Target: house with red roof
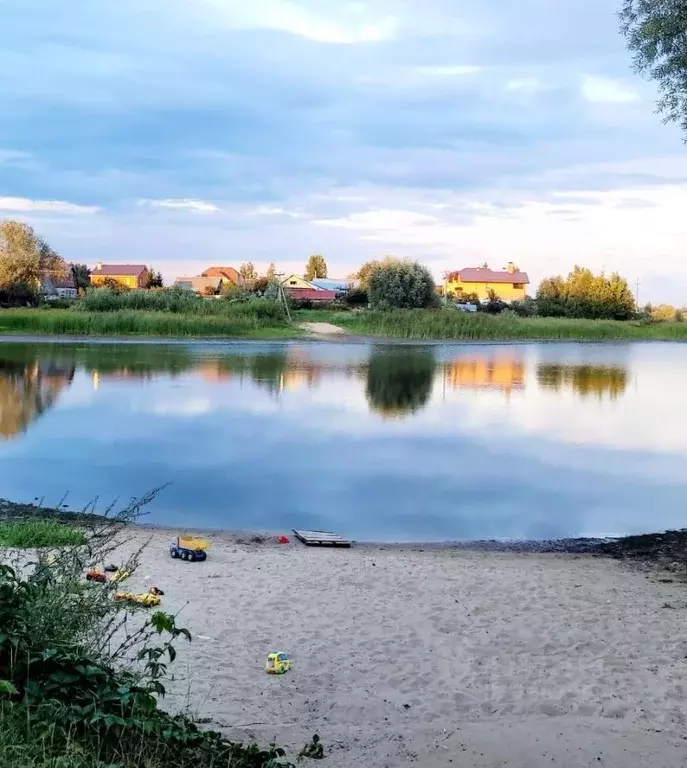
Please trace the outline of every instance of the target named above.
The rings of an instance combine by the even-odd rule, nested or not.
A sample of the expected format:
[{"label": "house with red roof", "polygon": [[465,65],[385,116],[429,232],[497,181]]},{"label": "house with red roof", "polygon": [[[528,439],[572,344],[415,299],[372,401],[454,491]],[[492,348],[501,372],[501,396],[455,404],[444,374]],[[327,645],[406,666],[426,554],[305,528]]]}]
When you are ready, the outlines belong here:
[{"label": "house with red roof", "polygon": [[521,271],[513,262],[509,262],[505,269],[499,271],[490,269],[486,264],[478,267],[469,267],[446,275],[445,288],[448,294],[453,294],[458,298],[470,294],[476,294],[481,301],[488,300],[494,293],[498,299],[506,302],[519,301],[525,299],[527,294],[527,286],[530,282],[527,273]]},{"label": "house with red roof", "polygon": [[214,266],[207,269],[202,273],[202,277],[211,278],[220,278],[225,282],[230,282],[236,285],[242,284],[244,281],[240,274],[235,268],[226,266]]},{"label": "house with red roof", "polygon": [[147,288],[149,279],[149,273],[148,268],[144,265],[118,264],[104,264],[100,261],[91,272],[90,279],[92,286],[101,286],[110,284],[113,281],[123,287],[130,289],[140,289]]}]

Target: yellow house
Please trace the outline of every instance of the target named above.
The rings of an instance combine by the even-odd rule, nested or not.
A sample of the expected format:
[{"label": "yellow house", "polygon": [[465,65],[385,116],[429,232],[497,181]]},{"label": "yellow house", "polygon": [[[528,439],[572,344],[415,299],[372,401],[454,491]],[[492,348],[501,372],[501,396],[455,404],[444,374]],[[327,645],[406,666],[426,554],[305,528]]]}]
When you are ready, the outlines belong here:
[{"label": "yellow house", "polygon": [[310,282],[295,274],[292,274],[284,279],[281,285],[285,288],[297,288],[302,289],[317,290],[317,287]]},{"label": "yellow house", "polygon": [[520,270],[513,262],[509,262],[506,268],[501,271],[492,270],[486,265],[474,268],[466,268],[446,275],[446,291],[459,297],[469,294],[476,294],[481,301],[489,299],[492,290],[499,299],[506,302],[518,301],[526,298],[529,281],[528,275]]},{"label": "yellow house", "polygon": [[149,272],[146,266],[142,265],[118,264],[114,265],[105,265],[100,261],[91,273],[90,278],[92,286],[101,286],[109,283],[113,281],[125,288],[134,289],[140,289],[148,287]]}]

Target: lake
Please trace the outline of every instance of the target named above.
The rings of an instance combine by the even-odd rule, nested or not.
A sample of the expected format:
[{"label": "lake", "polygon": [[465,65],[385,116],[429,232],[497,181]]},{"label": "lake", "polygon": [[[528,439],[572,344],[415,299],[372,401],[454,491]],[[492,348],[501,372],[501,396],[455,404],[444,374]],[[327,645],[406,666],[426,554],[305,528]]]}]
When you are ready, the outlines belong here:
[{"label": "lake", "polygon": [[100,511],[117,497],[121,503],[168,483],[150,506],[149,522],[174,526],[286,532],[298,527],[333,530],[359,540],[394,541],[494,538],[542,538],[625,534],[684,526],[687,491],[687,428],[684,421],[687,345],[664,343],[601,344],[437,345],[306,343],[50,343],[0,343],[0,497],[56,505],[67,493],[67,504],[78,509],[97,496]]}]

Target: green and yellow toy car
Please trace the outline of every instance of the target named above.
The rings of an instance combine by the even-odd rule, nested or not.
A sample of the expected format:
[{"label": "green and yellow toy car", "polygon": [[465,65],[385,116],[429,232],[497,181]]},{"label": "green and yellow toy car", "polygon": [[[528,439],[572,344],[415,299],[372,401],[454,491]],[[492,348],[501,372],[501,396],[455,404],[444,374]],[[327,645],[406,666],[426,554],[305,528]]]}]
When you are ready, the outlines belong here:
[{"label": "green and yellow toy car", "polygon": [[272,652],[268,654],[265,670],[268,674],[284,674],[292,668],[292,663],[285,652]]}]

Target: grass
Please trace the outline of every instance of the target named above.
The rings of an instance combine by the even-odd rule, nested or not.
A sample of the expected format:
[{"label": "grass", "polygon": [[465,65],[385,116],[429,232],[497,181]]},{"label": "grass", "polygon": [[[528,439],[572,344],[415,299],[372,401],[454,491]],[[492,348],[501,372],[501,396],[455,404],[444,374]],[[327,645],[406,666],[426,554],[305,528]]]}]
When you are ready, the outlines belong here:
[{"label": "grass", "polygon": [[82,531],[57,520],[41,519],[24,521],[0,523],[0,546],[10,548],[33,548],[74,546],[83,545],[87,541]]},{"label": "grass", "polygon": [[[256,311],[248,311],[242,308],[247,305],[234,305],[224,302],[223,313],[184,314],[167,311],[121,310],[105,312],[69,309],[14,309],[0,310],[0,334],[70,335],[75,336],[100,337],[112,336],[119,337],[129,336],[175,338],[291,338],[299,335],[298,330],[288,323],[285,317]],[[220,305],[220,301],[207,303]]]},{"label": "grass", "polygon": [[599,341],[622,340],[658,340],[687,341],[687,323],[664,322],[650,323],[629,321],[593,320],[558,318],[520,318],[510,314],[493,316],[482,313],[464,313],[453,310],[440,309],[436,310],[413,310],[342,312],[319,310],[298,313],[298,319],[333,323],[357,334],[376,337],[429,340],[483,340],[487,341],[514,340],[582,340]]}]

